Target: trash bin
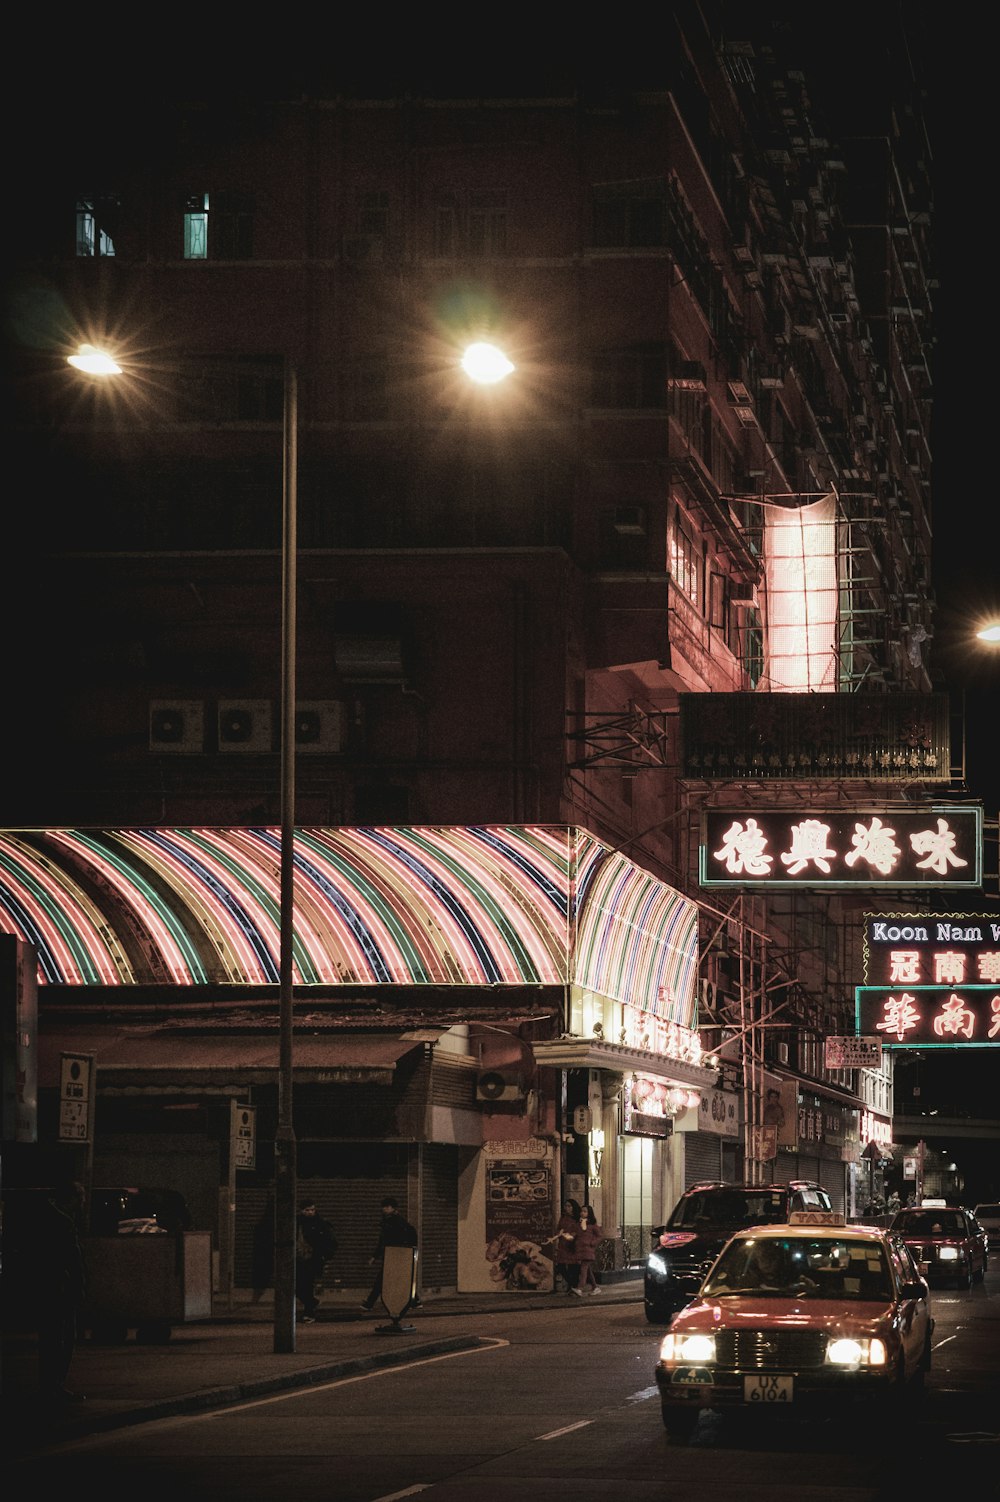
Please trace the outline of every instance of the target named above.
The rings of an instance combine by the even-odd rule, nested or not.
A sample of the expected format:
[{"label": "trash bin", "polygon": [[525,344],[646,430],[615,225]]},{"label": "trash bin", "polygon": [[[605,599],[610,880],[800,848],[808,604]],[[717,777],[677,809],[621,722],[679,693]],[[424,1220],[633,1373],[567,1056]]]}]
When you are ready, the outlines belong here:
[{"label": "trash bin", "polygon": [[88,1280],[87,1299],[82,1321],[94,1340],[107,1344],[122,1343],[134,1327],[138,1341],[152,1345],[169,1342],[173,1325],[209,1317],[212,1309],[212,1253],[210,1232],[185,1231],[172,1235],[125,1235],[86,1237],[83,1244]]}]

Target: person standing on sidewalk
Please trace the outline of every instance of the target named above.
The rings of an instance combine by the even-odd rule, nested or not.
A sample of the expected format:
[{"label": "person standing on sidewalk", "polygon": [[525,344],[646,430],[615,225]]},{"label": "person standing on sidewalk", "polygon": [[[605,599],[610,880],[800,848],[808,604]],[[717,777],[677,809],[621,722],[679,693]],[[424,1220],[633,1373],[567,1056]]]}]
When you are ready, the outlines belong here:
[{"label": "person standing on sidewalk", "polygon": [[555,1254],[554,1259],[556,1275],[564,1280],[566,1294],[572,1293],[577,1285],[580,1271],[575,1248],[575,1239],[578,1232],[581,1207],[574,1198],[566,1198],[555,1234]]},{"label": "person standing on sidewalk", "polygon": [[602,1291],[596,1280],[594,1269],[597,1247],[604,1236],[603,1230],[597,1223],[592,1207],[585,1204],[581,1209],[578,1229],[573,1244],[576,1258],[579,1264],[579,1278],[572,1292],[581,1297],[585,1289],[592,1294],[598,1294]]},{"label": "person standing on sidewalk", "polygon": [[[416,1229],[402,1215],[395,1197],[387,1196],[382,1200],[379,1238],[370,1261],[372,1265],[377,1264],[377,1271],[370,1291],[360,1306],[370,1312],[381,1296],[383,1275],[384,1254],[386,1246],[397,1246],[416,1247],[418,1240]],[[406,1308],[421,1307],[421,1300],[415,1297]]]},{"label": "person standing on sidewalk", "polygon": [[297,1221],[296,1256],[296,1296],[303,1304],[302,1323],[315,1323],[315,1314],[319,1304],[317,1284],[322,1274],[325,1263],[333,1257],[338,1245],[331,1224],[319,1215],[314,1201],[308,1200],[301,1205]]}]

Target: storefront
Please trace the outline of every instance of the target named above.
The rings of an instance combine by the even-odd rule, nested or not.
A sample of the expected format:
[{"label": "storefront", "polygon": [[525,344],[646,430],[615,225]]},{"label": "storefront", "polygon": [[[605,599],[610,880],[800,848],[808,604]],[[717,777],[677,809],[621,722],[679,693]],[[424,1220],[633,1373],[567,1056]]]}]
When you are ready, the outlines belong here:
[{"label": "storefront", "polygon": [[[541,1172],[554,1226],[573,1126],[566,1095],[567,1069],[596,1076],[592,1115],[584,1133],[589,1185],[607,1223],[623,1227],[626,1203],[638,1202],[641,1227],[681,1182],[668,1137],[622,1129],[622,1086],[627,1074],[692,1097],[717,1078],[702,1062],[696,1029],[697,913],[692,903],[580,829],[557,826],[298,830],[295,837],[294,1112],[299,1177],[338,1229],[340,1275],[350,1285],[364,1284],[381,1193],[395,1192],[422,1234],[421,1275],[428,1287],[490,1286],[499,1178],[525,1157],[539,1218]],[[253,1226],[267,1207],[277,1115],[280,837],[276,829],[157,829],[0,831],[0,928],[31,948],[37,961],[38,1037],[28,1038],[39,1086],[34,1142],[58,1142],[60,1059],[70,1050],[93,1058],[98,1118],[89,1169],[100,1178],[134,1180],[137,1168],[186,1194],[199,1227],[213,1231],[220,1295],[248,1279]],[[256,1136],[253,1165],[240,1158],[230,1130],[234,1104],[253,1112]],[[565,1064],[550,1050],[566,1040],[578,1050]]]}]

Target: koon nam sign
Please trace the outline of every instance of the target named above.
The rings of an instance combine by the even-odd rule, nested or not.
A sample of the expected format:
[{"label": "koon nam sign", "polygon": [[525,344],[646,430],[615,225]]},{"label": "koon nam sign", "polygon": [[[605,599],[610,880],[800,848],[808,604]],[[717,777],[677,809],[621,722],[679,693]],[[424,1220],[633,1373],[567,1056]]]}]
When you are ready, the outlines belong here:
[{"label": "koon nam sign", "polygon": [[949,805],[916,810],[867,808],[851,811],[819,809],[711,809],[704,811],[698,877],[703,887],[911,887],[928,888],[980,886],[982,871],[982,807]]},{"label": "koon nam sign", "polygon": [[885,1047],[944,1047],[1000,1045],[1000,916],[985,914],[902,914],[865,914],[863,961],[866,985],[855,989],[858,1033],[879,1033]]}]

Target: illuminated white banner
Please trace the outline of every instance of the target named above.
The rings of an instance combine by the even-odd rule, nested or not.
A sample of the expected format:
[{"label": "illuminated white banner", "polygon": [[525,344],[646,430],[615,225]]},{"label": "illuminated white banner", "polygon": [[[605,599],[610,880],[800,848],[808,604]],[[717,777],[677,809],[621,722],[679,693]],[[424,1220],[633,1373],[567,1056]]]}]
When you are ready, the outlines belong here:
[{"label": "illuminated white banner", "polygon": [[929,888],[979,886],[982,879],[982,808],[977,805],[946,805],[914,810],[884,807],[844,810],[790,808],[708,809],[703,813],[698,879],[703,887],[908,887]]}]

